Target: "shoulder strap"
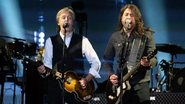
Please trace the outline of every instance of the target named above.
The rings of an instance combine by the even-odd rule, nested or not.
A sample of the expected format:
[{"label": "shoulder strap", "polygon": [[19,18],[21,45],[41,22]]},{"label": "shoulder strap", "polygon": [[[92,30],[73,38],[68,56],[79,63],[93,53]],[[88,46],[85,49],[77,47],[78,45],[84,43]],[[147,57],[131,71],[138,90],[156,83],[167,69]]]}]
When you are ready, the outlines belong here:
[{"label": "shoulder strap", "polygon": [[127,64],[128,69],[132,69],[132,67],[134,67],[141,58],[143,54],[145,46],[146,40],[146,36],[142,36],[141,38],[137,38],[133,40],[130,53]]}]

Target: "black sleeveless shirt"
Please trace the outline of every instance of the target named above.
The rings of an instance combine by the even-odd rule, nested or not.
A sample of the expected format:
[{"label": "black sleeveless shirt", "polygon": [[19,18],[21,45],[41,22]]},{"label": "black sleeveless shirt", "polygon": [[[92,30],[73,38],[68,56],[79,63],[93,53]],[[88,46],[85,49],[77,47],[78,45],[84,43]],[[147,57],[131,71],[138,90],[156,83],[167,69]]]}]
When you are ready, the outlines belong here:
[{"label": "black sleeveless shirt", "polygon": [[59,34],[56,35],[51,37],[51,39],[53,46],[53,57],[52,61],[53,63],[52,62],[53,68],[56,64],[57,66],[58,71],[63,72],[68,71],[68,70],[76,72],[78,74],[84,73],[84,59],[82,53],[82,42],[83,36],[73,33],[70,44],[68,48],[67,47],[64,42],[62,38],[61,38]]}]

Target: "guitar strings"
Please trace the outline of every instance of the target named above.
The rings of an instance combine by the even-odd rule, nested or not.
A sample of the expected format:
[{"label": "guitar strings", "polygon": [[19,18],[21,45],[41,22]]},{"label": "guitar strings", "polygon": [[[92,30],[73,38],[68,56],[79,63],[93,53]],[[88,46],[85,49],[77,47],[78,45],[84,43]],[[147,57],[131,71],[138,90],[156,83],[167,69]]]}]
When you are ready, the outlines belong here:
[{"label": "guitar strings", "polygon": [[62,90],[64,86],[62,87],[63,82],[62,79],[58,79],[57,81],[58,81],[60,89]]}]

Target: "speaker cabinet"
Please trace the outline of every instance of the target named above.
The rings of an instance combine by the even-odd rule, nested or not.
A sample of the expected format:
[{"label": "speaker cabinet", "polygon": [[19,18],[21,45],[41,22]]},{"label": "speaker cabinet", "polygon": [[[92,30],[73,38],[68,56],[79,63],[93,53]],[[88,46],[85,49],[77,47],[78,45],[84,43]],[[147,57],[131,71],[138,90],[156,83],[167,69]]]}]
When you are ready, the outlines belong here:
[{"label": "speaker cabinet", "polygon": [[94,97],[92,99],[89,103],[90,104],[107,104],[106,97],[105,93],[95,93]]},{"label": "speaker cabinet", "polygon": [[152,93],[150,98],[151,102],[151,104],[185,104],[185,93],[170,93],[166,92],[168,93],[164,93],[158,92],[160,93],[155,92],[157,93]]},{"label": "speaker cabinet", "polygon": [[172,88],[172,92],[176,92],[174,93],[181,92],[185,92],[185,68],[181,69],[182,68],[174,68],[173,73],[174,76],[171,83],[172,87],[171,90]]}]

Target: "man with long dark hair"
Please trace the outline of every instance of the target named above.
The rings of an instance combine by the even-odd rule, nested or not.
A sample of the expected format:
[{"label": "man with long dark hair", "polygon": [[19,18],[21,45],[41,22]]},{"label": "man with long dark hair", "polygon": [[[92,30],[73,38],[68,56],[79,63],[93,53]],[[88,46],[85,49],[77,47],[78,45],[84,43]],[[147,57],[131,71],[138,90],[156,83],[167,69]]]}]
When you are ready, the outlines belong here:
[{"label": "man with long dark hair", "polygon": [[[109,81],[107,90],[116,90],[112,92],[114,96],[111,95],[111,93],[107,92],[107,98],[109,103],[115,99],[119,102],[119,101],[123,102],[123,104],[146,104],[150,103],[149,98],[150,94],[149,90],[149,86],[150,76],[148,71],[154,67],[156,63],[156,59],[154,54],[154,57],[148,58],[147,56],[156,49],[155,43],[153,37],[153,31],[150,29],[145,27],[144,24],[141,13],[137,6],[133,4],[126,4],[126,5],[122,7],[120,13],[119,17],[118,30],[111,35],[104,53],[104,60],[103,65],[106,70],[107,70],[109,76],[108,83]],[[119,86],[126,88],[124,93],[123,93],[121,88],[122,95],[118,90]],[[130,83],[124,83],[124,85],[120,84],[125,81]],[[119,98],[119,96],[123,96],[122,97],[121,101]],[[118,97],[114,92],[118,93]],[[110,87],[111,84],[111,89]],[[123,86],[125,85],[126,87]]]}]

